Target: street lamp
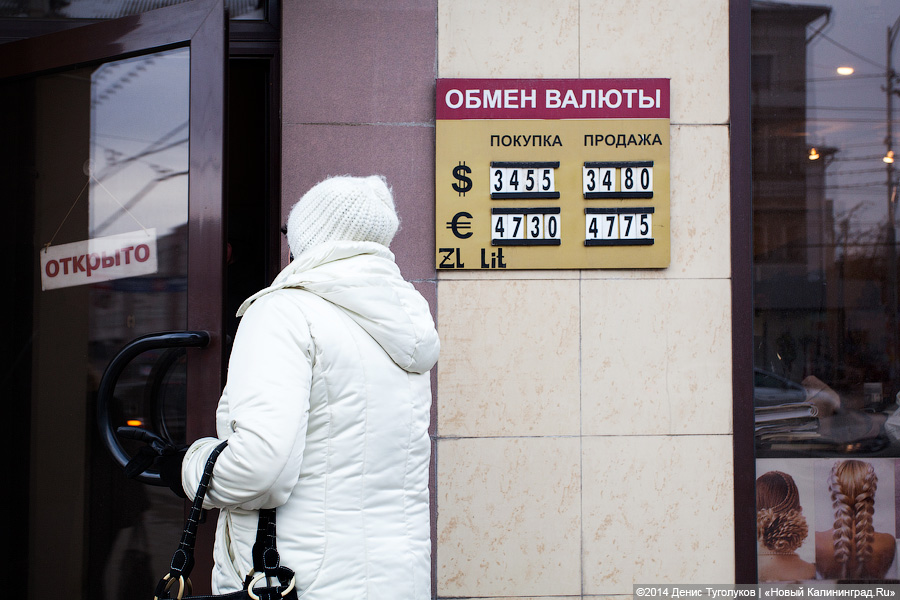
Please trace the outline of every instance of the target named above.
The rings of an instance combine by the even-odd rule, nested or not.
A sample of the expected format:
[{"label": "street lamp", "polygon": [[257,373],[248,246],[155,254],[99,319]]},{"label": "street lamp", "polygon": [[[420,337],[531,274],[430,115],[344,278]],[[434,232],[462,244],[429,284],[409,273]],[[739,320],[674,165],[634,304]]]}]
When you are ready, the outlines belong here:
[{"label": "street lamp", "polygon": [[887,147],[884,161],[887,165],[887,174],[888,194],[889,200],[892,195],[891,190],[893,183],[893,157],[894,159],[892,126],[893,118],[893,95],[900,93],[900,91],[894,89],[894,83],[897,78],[897,74],[892,67],[893,46],[900,31],[900,15],[897,19],[887,30],[886,81],[886,106],[887,114],[886,125],[887,129],[885,142]]}]

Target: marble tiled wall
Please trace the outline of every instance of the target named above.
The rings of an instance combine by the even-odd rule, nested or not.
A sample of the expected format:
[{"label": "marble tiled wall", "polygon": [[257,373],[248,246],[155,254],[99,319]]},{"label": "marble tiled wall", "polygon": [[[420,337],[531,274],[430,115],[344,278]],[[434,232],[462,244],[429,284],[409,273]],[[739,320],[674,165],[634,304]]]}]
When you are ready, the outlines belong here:
[{"label": "marble tiled wall", "polygon": [[[384,173],[393,186],[403,225],[393,248],[403,271],[435,306],[443,347],[436,378],[434,491],[435,591],[438,597],[511,599],[596,598],[630,594],[634,582],[729,583],[734,577],[732,476],[728,52],[728,1],[590,0],[288,0],[282,4],[283,38],[283,214],[303,192],[326,175]],[[436,77],[559,78],[658,77],[671,78],[671,267],[649,271],[542,271],[434,273],[434,81]]]},{"label": "marble tiled wall", "polygon": [[584,0],[438,0],[438,77],[551,78],[660,77],[671,78],[671,267],[652,271],[542,271],[438,273],[439,326],[443,344],[437,387],[437,511],[436,572],[438,597],[589,598],[631,594],[633,582],[732,583],[734,578],[733,517],[728,86],[728,1],[720,0],[681,2]]}]

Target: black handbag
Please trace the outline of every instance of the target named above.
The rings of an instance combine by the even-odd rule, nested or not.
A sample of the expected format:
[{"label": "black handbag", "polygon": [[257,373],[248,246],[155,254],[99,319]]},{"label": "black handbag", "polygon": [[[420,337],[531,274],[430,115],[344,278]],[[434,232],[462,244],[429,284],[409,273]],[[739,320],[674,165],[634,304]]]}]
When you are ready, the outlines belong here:
[{"label": "black handbag", "polygon": [[[253,568],[245,579],[242,590],[226,594],[191,596],[191,585],[189,577],[194,565],[194,551],[197,529],[201,519],[203,501],[211,478],[215,462],[227,445],[227,440],[218,445],[209,456],[178,547],[172,559],[169,572],[164,575],[157,585],[154,600],[169,598],[179,600],[297,600],[294,572],[280,565],[280,557],[276,548],[275,509],[260,509],[256,540],[252,550]],[[265,578],[265,586],[256,587]],[[177,588],[176,596],[169,595]]]}]

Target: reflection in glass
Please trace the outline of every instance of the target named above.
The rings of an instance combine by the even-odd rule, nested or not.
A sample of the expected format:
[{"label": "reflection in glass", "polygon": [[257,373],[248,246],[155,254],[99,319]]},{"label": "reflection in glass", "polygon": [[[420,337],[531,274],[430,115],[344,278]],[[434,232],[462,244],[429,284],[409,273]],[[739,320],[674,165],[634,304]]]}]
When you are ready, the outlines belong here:
[{"label": "reflection in glass", "polygon": [[[100,372],[122,345],[145,333],[186,328],[187,279],[189,50],[181,49],[103,64],[91,73],[90,124],[90,158],[85,170],[91,183],[87,236],[94,238],[154,227],[158,236],[159,269],[152,275],[114,280],[90,286],[89,337],[91,361]],[[116,425],[139,424],[158,433],[172,435],[176,443],[185,443],[185,383],[184,351],[157,350],[138,356],[123,374],[116,389]],[[147,550],[148,536],[158,536],[160,531],[171,531],[182,507],[167,489],[131,484],[145,492],[149,505],[126,526],[117,528],[106,511],[95,510],[91,518],[110,527],[110,556],[90,555],[88,568],[104,581],[117,580],[120,591],[132,584],[121,576],[140,552],[156,578],[166,551],[159,547],[160,557]],[[99,502],[109,489],[96,492]]]},{"label": "reflection in glass", "polygon": [[900,9],[895,2],[876,0],[863,7],[853,0],[840,0],[827,4],[811,2],[752,2],[752,60],[751,67],[753,150],[754,288],[755,297],[754,352],[756,369],[757,445],[760,456],[809,455],[850,452],[899,454],[900,446],[889,435],[884,423],[898,407],[895,397],[900,390],[900,336],[898,332],[896,206],[897,177],[892,165],[882,160],[892,148],[892,90],[899,86],[889,58],[897,53],[887,25],[898,20]]},{"label": "reflection in glass", "polygon": [[[91,286],[92,305],[91,336],[97,368],[102,371],[113,352],[141,333],[183,329],[186,325],[188,186],[188,100],[189,50],[183,49],[104,64],[91,73],[91,135],[90,158],[85,168],[90,183],[89,238],[96,238],[154,227],[158,237],[159,271],[151,276],[115,280]],[[183,395],[183,352],[156,351],[139,357],[122,376],[117,391],[122,413],[116,426],[135,420],[161,433],[168,426],[161,418],[165,405],[163,392],[174,390],[166,381],[173,379],[173,369],[178,371]],[[184,428],[182,413],[178,430],[183,444]],[[183,414],[184,402],[176,402]]]},{"label": "reflection in glass", "polygon": [[[757,554],[760,580],[882,580],[896,576],[898,507],[895,471],[900,472],[900,335],[898,320],[897,174],[892,163],[896,117],[892,104],[900,84],[895,70],[900,7],[894,0],[799,2],[752,1],[751,56],[754,283],[754,394],[757,465],[757,511],[766,527]],[[809,539],[807,531],[768,505],[778,499],[769,493],[777,472],[801,474],[805,513],[815,515],[814,557],[804,542],[802,559],[816,568],[790,570],[774,543],[788,529]]]}]

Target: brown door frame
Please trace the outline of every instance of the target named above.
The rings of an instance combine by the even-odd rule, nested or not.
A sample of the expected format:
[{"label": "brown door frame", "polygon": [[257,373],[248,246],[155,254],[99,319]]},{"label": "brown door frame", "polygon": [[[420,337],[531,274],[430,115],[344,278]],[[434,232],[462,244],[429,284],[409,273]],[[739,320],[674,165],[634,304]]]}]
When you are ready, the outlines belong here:
[{"label": "brown door frame", "polygon": [[735,582],[739,584],[756,583],[757,579],[753,383],[753,324],[751,166],[750,61],[750,0],[730,0],[730,120],[732,315],[733,440],[735,544]]},{"label": "brown door frame", "polygon": [[[223,310],[225,259],[224,219],[224,169],[225,87],[228,34],[222,0],[196,0],[189,2],[111,21],[105,21],[0,45],[0,79],[24,77],[176,47],[190,47],[190,117],[187,329],[208,331],[210,343],[205,349],[188,349],[188,440],[215,433],[215,410],[221,389],[223,370]],[[208,593],[212,559],[212,527],[200,528],[197,544],[194,592]],[[178,541],[173,539],[173,552]]]}]

